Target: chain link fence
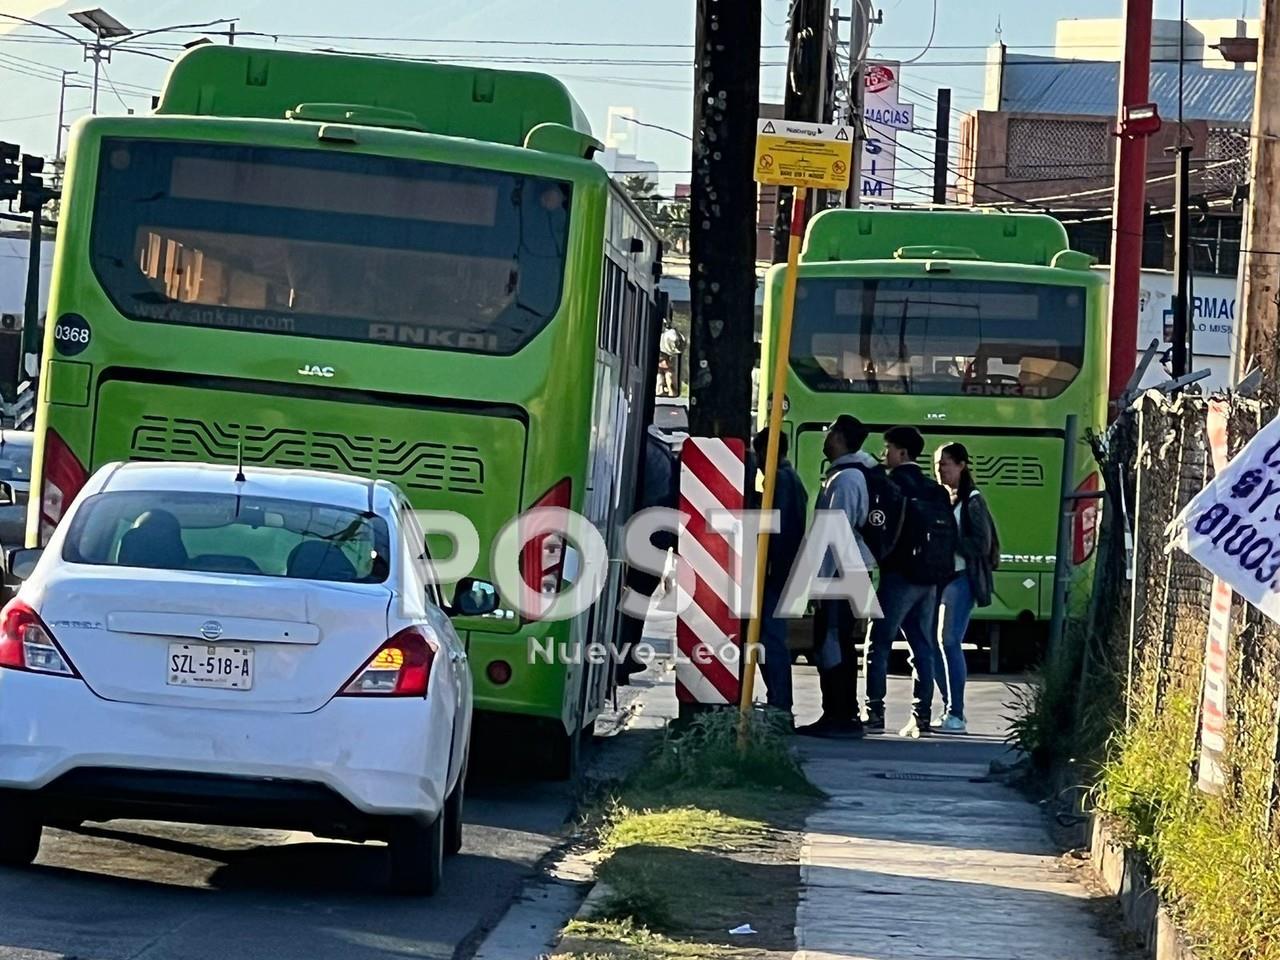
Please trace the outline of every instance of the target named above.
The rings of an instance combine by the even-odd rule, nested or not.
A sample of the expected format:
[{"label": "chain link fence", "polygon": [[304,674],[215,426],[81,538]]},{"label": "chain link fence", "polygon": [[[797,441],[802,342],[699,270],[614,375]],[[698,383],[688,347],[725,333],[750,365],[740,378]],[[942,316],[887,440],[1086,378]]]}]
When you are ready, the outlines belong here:
[{"label": "chain link fence", "polygon": [[[1150,393],[1112,429],[1113,435],[1137,436],[1134,444],[1115,443],[1100,451],[1101,463],[1121,495],[1108,500],[1108,524],[1114,536],[1132,535],[1132,554],[1117,550],[1099,559],[1098,586],[1114,595],[1117,581],[1128,582],[1128,627],[1102,633],[1111,661],[1123,674],[1123,719],[1116,715],[1117,732],[1149,729],[1169,738],[1170,756],[1186,757],[1187,785],[1194,790],[1199,778],[1201,716],[1213,577],[1181,550],[1168,548],[1172,521],[1214,475],[1207,429],[1208,400],[1190,393],[1171,399]],[[1232,599],[1227,660],[1223,804],[1273,850],[1280,849],[1280,626],[1240,599]],[[1253,437],[1267,417],[1257,401],[1233,397],[1227,399],[1227,455],[1232,457]]]}]

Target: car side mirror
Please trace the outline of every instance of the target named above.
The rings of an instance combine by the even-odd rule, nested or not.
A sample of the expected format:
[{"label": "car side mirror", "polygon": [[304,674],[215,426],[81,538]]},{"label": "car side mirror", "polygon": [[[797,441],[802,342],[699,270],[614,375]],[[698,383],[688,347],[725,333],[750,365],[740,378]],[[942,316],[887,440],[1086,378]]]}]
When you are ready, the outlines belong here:
[{"label": "car side mirror", "polygon": [[498,609],[499,603],[497,588],[489,582],[468,577],[458,581],[450,611],[451,616],[482,616],[492,613]]},{"label": "car side mirror", "polygon": [[32,574],[43,553],[43,548],[13,548],[5,551],[5,569],[11,578],[21,581],[28,579]]}]

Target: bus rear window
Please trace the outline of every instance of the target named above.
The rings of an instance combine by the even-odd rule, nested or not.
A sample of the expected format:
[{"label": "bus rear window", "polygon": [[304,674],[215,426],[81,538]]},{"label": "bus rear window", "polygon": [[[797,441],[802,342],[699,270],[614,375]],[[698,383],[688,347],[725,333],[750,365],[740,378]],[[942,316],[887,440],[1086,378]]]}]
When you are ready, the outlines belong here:
[{"label": "bus rear window", "polygon": [[1075,379],[1084,365],[1086,292],[1083,288],[1008,282],[903,278],[805,278],[799,282],[791,356],[792,368],[810,388],[824,392],[1047,397],[1058,396]]},{"label": "bus rear window", "polygon": [[91,246],[93,270],[120,312],[136,320],[499,354],[515,353],[548,324],[561,301],[570,209],[571,185],[557,180],[468,167],[348,153],[172,141],[109,139],[103,141]]}]

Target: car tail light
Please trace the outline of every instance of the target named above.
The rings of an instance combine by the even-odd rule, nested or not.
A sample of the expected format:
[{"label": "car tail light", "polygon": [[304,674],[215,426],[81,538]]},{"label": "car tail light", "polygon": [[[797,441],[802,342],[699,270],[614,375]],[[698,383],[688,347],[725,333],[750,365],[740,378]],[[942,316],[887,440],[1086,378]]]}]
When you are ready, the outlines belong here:
[{"label": "car tail light", "polygon": [[40,505],[40,543],[46,543],[68,507],[87,481],[88,473],[67,444],[53,429],[47,429],[43,444],[42,491]]},{"label": "car tail light", "polygon": [[429,678],[437,648],[436,642],[424,627],[414,626],[402,630],[384,643],[339,692],[339,696],[367,696],[422,697],[428,693]]},{"label": "car tail light", "polygon": [[0,667],[30,672],[78,678],[78,673],[37,613],[21,599],[14,598],[0,612]]},{"label": "car tail light", "polygon": [[[560,591],[563,581],[568,546],[562,534],[553,532],[536,534],[525,542],[520,559],[521,576],[528,594],[523,606],[526,611],[545,610]],[[531,506],[531,510],[542,508],[570,508],[572,486],[569,477],[559,482]]]},{"label": "car tail light", "polygon": [[[1100,499],[1081,499],[1075,501],[1073,508],[1073,533],[1072,564],[1077,565],[1084,563],[1092,554],[1096,546],[1101,504]],[[1097,492],[1100,488],[1100,477],[1095,471],[1089,475],[1076,489],[1077,494]]]}]

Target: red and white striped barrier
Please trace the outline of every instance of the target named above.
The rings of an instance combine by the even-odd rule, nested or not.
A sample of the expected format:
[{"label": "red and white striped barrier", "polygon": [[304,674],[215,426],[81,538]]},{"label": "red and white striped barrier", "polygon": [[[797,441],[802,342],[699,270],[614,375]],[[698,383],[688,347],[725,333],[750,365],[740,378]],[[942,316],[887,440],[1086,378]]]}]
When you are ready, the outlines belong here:
[{"label": "red and white striped barrier", "polygon": [[681,453],[680,508],[685,520],[678,539],[681,603],[677,624],[676,690],[679,702],[720,705],[738,703],[740,689],[741,621],[733,615],[742,563],[729,535],[713,529],[709,519],[717,511],[740,511],[744,504],[744,443],[740,440],[690,437],[684,441]]},{"label": "red and white striped barrier", "polygon": [[[1222,578],[1215,576],[1213,580],[1203,673],[1200,718],[1201,753],[1198,768],[1198,788],[1208,794],[1221,795],[1227,782],[1225,761],[1228,660],[1230,648],[1233,590]],[[1228,425],[1229,407],[1224,401],[1209,402],[1206,426],[1215,474],[1225,471],[1228,461]]]}]

